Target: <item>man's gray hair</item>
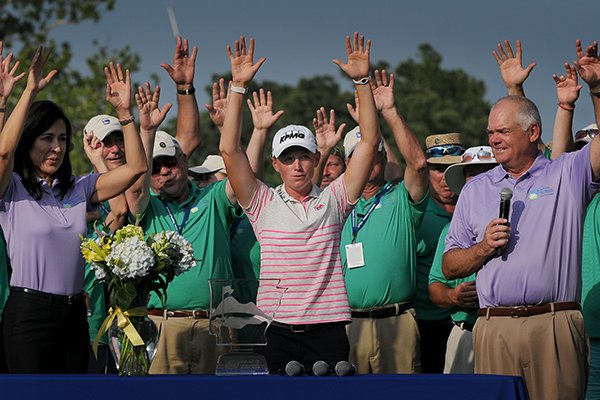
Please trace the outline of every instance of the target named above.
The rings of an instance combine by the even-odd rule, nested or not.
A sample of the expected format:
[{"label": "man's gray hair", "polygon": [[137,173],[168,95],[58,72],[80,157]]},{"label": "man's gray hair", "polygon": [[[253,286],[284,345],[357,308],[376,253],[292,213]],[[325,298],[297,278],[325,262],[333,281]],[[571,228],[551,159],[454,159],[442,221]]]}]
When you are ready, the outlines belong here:
[{"label": "man's gray hair", "polygon": [[542,124],[540,114],[538,108],[532,101],[525,97],[521,96],[510,95],[501,98],[492,105],[492,111],[500,102],[509,101],[517,104],[518,108],[516,119],[523,130],[527,130],[534,123],[538,125],[541,133]]}]

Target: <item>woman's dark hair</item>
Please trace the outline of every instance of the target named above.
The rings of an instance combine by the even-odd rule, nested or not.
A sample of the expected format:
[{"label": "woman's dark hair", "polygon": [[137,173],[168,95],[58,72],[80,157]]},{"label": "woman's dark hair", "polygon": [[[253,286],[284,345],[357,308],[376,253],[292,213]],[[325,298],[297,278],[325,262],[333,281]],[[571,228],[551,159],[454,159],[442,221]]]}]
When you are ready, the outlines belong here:
[{"label": "woman's dark hair", "polygon": [[15,152],[14,161],[14,170],[20,177],[24,186],[30,195],[37,200],[41,199],[42,191],[42,187],[37,178],[35,168],[29,155],[29,151],[38,137],[44,133],[58,120],[63,120],[66,126],[67,142],[66,151],[61,165],[54,176],[58,181],[58,186],[60,189],[60,196],[63,197],[73,184],[72,171],[69,155],[72,139],[72,128],[69,120],[61,108],[51,101],[47,100],[33,102],[31,106],[24,125],[23,132]]}]

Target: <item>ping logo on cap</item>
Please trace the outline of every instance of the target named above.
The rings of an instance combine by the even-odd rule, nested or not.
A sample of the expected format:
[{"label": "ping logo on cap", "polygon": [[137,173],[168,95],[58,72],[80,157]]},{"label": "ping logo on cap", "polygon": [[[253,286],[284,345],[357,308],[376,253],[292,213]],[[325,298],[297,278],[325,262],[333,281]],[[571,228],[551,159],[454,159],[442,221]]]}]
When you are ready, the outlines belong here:
[{"label": "ping logo on cap", "polygon": [[289,139],[297,138],[304,139],[306,135],[302,132],[297,130],[292,130],[286,133],[287,134],[282,135],[279,142],[280,144]]}]

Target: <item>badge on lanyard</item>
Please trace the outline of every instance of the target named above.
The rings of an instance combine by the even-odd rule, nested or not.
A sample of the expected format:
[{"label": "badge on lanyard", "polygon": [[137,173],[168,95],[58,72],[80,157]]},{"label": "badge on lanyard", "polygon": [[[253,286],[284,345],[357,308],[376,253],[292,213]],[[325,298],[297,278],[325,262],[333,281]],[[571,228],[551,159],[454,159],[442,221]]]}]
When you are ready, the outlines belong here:
[{"label": "badge on lanyard", "polygon": [[365,265],[364,258],[363,247],[362,243],[353,243],[345,245],[347,262],[347,267],[351,269],[353,268],[362,267]]}]

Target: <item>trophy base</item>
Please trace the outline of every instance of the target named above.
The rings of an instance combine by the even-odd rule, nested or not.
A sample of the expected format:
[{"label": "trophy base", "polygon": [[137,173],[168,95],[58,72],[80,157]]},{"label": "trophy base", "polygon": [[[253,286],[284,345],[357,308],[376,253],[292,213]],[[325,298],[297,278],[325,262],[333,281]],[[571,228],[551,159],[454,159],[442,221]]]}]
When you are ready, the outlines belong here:
[{"label": "trophy base", "polygon": [[215,374],[219,376],[258,375],[268,375],[269,373],[265,357],[263,355],[255,353],[251,351],[234,351],[220,356],[218,357]]}]

